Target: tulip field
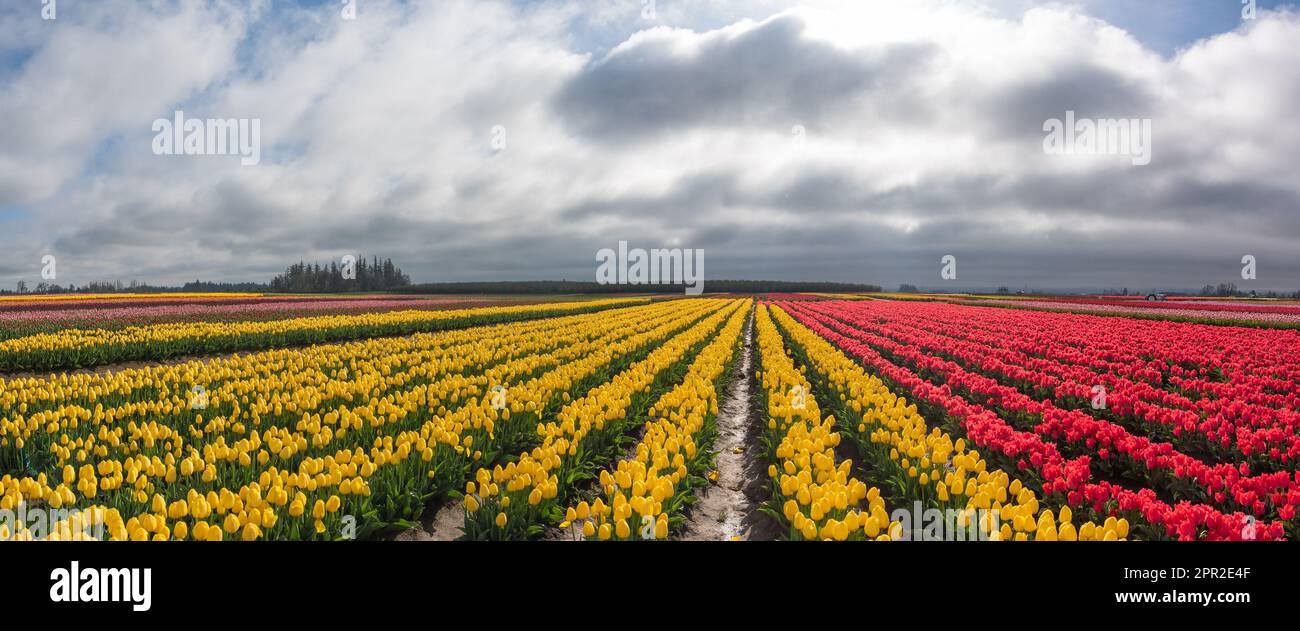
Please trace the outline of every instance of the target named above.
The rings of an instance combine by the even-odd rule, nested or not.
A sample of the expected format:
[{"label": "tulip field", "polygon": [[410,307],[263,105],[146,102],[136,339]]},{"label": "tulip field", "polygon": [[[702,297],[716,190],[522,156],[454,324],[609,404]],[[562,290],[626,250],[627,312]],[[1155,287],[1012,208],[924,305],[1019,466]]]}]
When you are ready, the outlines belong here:
[{"label": "tulip field", "polygon": [[1300,475],[1296,472],[1300,338],[1293,330],[1260,329],[913,302],[876,301],[783,303],[794,320],[840,348],[899,392],[906,392],[933,423],[963,435],[995,463],[1024,477],[1033,487],[1090,519],[1121,515],[1133,525],[1133,537],[1222,540],[1295,538]]},{"label": "tulip field", "polygon": [[[222,294],[193,299],[163,296],[0,302],[0,509],[77,510],[44,531],[0,522],[0,539],[233,540],[451,539],[573,541],[685,539],[703,493],[718,480],[721,423],[739,423],[748,441],[730,454],[759,473],[747,482],[754,504],[729,507],[752,525],[735,539],[900,541],[921,537],[920,513],[955,515],[957,528],[976,539],[1060,541],[1296,539],[1300,483],[1300,331],[830,294],[651,299],[617,298],[511,304],[436,299],[408,309],[406,298],[358,297],[354,311],[300,297],[269,298]],[[274,300],[287,305],[286,317],[262,317]],[[38,330],[21,328],[46,313],[61,313]],[[121,325],[93,327],[100,314]]]}]

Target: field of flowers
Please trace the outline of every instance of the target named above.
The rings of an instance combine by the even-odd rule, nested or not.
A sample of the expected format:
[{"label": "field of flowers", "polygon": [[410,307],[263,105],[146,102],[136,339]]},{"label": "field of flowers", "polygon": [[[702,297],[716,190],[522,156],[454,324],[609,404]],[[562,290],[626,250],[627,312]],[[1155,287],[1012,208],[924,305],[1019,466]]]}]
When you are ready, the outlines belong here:
[{"label": "field of flowers", "polygon": [[[444,332],[267,351],[211,361],[126,370],[100,375],[78,374],[5,383],[0,398],[0,460],[10,472],[0,479],[5,491],[0,506],[11,510],[25,502],[60,508],[97,509],[80,514],[101,516],[108,536],[116,539],[339,538],[350,520],[362,537],[409,525],[430,504],[463,487],[477,465],[497,462],[534,442],[537,424],[662,344],[727,306],[723,302],[703,300],[618,308],[596,314],[561,316]],[[57,525],[59,538],[76,538],[88,525],[71,520]],[[195,405],[195,387],[202,387],[202,404]],[[0,532],[21,539],[25,533]]]},{"label": "field of flowers", "polygon": [[316,296],[216,296],[164,294],[142,299],[123,299],[85,298],[74,301],[52,299],[60,296],[33,299],[0,301],[0,340],[73,328],[111,330],[143,325],[200,321],[217,322],[263,321],[335,314],[377,313],[401,310],[428,310],[521,304],[523,301],[461,297],[441,297],[436,299],[414,296],[380,295]]},{"label": "field of flowers", "polygon": [[[67,329],[0,341],[0,509],[78,510],[46,531],[0,522],[0,539],[74,538],[223,540],[385,538],[446,530],[469,540],[627,540],[683,538],[700,494],[717,481],[720,408],[746,383],[748,447],[736,449],[757,472],[746,510],[770,524],[761,538],[899,541],[934,537],[985,540],[1296,539],[1300,482],[1300,332],[913,301],[789,293],[760,298],[623,299],[255,320],[145,324],[123,329]],[[33,366],[56,371],[43,377],[20,374]],[[921,517],[933,513],[951,520],[940,526]],[[95,374],[68,368],[103,365]]]},{"label": "field of flowers", "polygon": [[442,311],[413,309],[386,312],[227,322],[210,320],[131,326],[120,328],[73,328],[13,337],[0,341],[0,371],[68,369],[131,361],[148,361],[203,354],[240,351],[425,332],[504,321],[545,317],[599,310],[615,306],[648,302],[644,299],[613,299],[579,302],[491,307]]},{"label": "field of flowers", "polygon": [[1016,472],[1048,500],[1094,520],[1120,516],[1132,523],[1136,538],[1263,539],[1296,538],[1296,508],[1300,503],[1300,474],[1296,473],[1300,372],[1300,336],[1295,331],[1229,327],[915,302],[782,302],[792,318],[843,350],[895,389],[911,397],[931,423],[966,438],[1006,470]]},{"label": "field of flowers", "polygon": [[1289,328],[1300,327],[1300,305],[1283,303],[1273,304],[1256,304],[1182,300],[1161,302],[1136,299],[1021,299],[1012,300],[1002,299],[996,300],[974,299],[961,301],[965,304],[996,305],[1011,305],[1021,308],[1103,314],[1138,316],[1159,319],[1177,319],[1186,321],[1246,325],[1270,324]]}]

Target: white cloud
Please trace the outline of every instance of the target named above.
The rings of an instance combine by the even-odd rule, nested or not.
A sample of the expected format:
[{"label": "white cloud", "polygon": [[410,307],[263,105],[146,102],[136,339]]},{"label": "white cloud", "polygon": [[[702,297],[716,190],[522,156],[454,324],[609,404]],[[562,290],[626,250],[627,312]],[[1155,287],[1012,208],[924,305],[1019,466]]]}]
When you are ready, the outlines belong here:
[{"label": "white cloud", "polygon": [[[418,279],[585,277],[593,268],[591,253],[621,239],[705,248],[717,275],[928,283],[941,253],[960,252],[973,283],[1192,284],[1228,279],[1245,248],[1271,264],[1262,286],[1300,287],[1300,263],[1288,243],[1300,234],[1300,183],[1287,174],[1299,157],[1300,16],[1277,12],[1164,59],[1122,30],[1069,8],[1035,9],[1013,18],[981,7],[946,3],[805,2],[661,3],[658,23],[640,20],[639,3],[365,2],[356,21],[338,20],[334,6],[273,8],[261,2],[158,3],[156,12],[131,2],[96,2],[86,15],[68,14],[37,36],[28,21],[0,28],[36,48],[20,68],[0,75],[0,115],[15,123],[0,134],[0,207],[19,205],[34,216],[2,241],[13,255],[0,264],[0,277],[33,278],[40,252],[59,251],[61,273],[74,283],[103,278],[152,280],[259,279],[300,258],[322,260],[357,251],[392,256]],[[1042,123],[1068,109],[1085,116],[1152,118],[1155,131],[1153,164],[1134,168],[1125,159],[1060,159],[1042,153]],[[197,116],[261,118],[262,165],[242,168],[236,158],[155,156],[149,151],[150,123],[178,108]],[[505,129],[506,149],[494,151],[492,129]],[[791,141],[795,124],[808,130],[804,146]]]}]

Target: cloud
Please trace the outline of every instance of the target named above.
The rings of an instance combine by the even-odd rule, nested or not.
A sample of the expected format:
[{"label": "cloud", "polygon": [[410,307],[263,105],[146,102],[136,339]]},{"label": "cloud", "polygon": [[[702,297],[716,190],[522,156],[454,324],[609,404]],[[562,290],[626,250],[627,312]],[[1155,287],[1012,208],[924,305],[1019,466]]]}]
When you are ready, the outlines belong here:
[{"label": "cloud", "polygon": [[[800,278],[939,286],[939,257],[956,254],[963,286],[1192,287],[1236,278],[1242,253],[1260,258],[1260,287],[1299,289],[1300,184],[1290,172],[1299,161],[1300,15],[1276,11],[1165,56],[1112,24],[1067,7],[996,12],[973,4],[786,1],[663,3],[657,22],[641,20],[638,5],[616,2],[364,2],[355,21],[342,20],[335,6],[230,0],[142,3],[61,3],[57,22],[6,7],[0,35],[0,157],[0,283],[37,279],[41,254],[59,254],[60,282],[134,278],[155,282],[264,279],[298,259],[327,261],[351,252],[391,256],[418,280],[594,278],[594,251],[617,243],[704,248],[712,278]],[[155,156],[150,123],[179,109],[198,117],[248,117],[262,120],[262,163],[251,168],[228,156]],[[1042,150],[1043,122],[1068,110],[1087,117],[1151,118],[1154,160],[1137,168],[1124,156],[1048,156]]]},{"label": "cloud", "polygon": [[806,35],[806,21],[796,13],[785,13],[759,23],[746,22],[704,34],[679,29],[657,28],[638,33],[568,83],[558,97],[554,110],[576,131],[592,141],[621,140],[644,135],[671,135],[697,127],[776,126],[802,120],[823,120],[852,101],[896,88],[910,74],[922,70],[931,45],[898,45],[879,50],[866,47],[845,50]]},{"label": "cloud", "polygon": [[179,100],[213,83],[232,68],[234,45],[243,35],[244,14],[223,3],[183,3],[155,13],[136,3],[116,2],[92,3],[64,3],[59,20],[41,21],[39,7],[34,4],[5,22],[29,39],[35,31],[40,43],[26,56],[18,72],[8,74],[0,91],[0,115],[6,122],[0,134],[0,200],[6,203],[28,203],[52,197],[64,186],[83,175],[82,171],[101,143],[136,127],[146,127],[166,105]]}]

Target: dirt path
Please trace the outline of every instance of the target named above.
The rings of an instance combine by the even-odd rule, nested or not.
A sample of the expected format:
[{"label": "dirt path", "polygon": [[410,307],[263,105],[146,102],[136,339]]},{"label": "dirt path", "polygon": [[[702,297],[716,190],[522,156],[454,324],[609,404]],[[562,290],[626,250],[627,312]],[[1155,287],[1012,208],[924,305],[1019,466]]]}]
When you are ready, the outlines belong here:
[{"label": "dirt path", "polygon": [[465,517],[465,509],[461,501],[447,501],[431,516],[426,516],[423,521],[422,528],[407,530],[397,536],[397,540],[442,541],[452,541],[464,535],[462,528]]},{"label": "dirt path", "polygon": [[751,397],[755,387],[752,360],[754,346],[752,316],[746,327],[741,355],[735,366],[732,381],[721,406],[717,420],[719,435],[714,446],[717,451],[716,466],[719,476],[718,481],[701,491],[697,502],[690,508],[680,540],[769,540],[775,538],[775,526],[770,518],[757,510],[764,497],[765,464],[761,461],[758,434],[759,411],[751,405]]}]

